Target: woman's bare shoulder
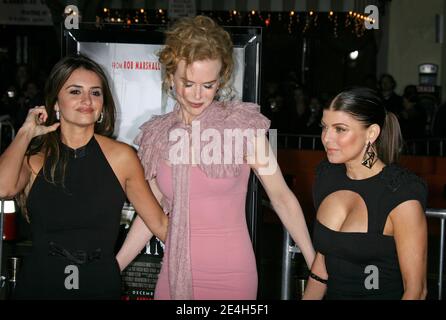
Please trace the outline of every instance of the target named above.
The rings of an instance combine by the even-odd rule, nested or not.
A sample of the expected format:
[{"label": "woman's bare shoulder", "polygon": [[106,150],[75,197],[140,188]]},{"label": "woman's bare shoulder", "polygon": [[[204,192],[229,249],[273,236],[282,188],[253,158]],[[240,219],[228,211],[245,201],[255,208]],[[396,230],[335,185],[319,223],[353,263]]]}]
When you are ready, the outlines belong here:
[{"label": "woman's bare shoulder", "polygon": [[95,135],[95,137],[106,157],[113,160],[131,160],[137,158],[136,154],[136,150],[130,145],[126,143],[119,141],[115,140],[111,138],[99,135]]}]

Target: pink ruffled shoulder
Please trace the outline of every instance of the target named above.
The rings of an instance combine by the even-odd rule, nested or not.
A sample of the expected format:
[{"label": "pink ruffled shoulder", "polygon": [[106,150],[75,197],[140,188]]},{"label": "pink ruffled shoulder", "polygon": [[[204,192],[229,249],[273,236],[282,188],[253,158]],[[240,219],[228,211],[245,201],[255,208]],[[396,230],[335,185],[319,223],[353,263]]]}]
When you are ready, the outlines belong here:
[{"label": "pink ruffled shoulder", "polygon": [[[212,128],[218,130],[222,135],[225,129],[238,129],[242,130],[251,129],[257,130],[253,134],[266,134],[271,121],[260,113],[260,108],[257,104],[238,101],[232,101],[230,102],[216,102],[203,112],[203,114],[197,118],[201,121],[201,130],[208,128]],[[178,118],[174,112],[170,112],[169,114],[154,116],[140,127],[141,131],[133,142],[139,146],[138,155],[141,161],[145,171],[145,178],[149,181],[155,177],[159,161],[168,156],[168,149],[169,143],[168,139],[169,131],[180,124]],[[225,177],[238,175],[240,171],[240,165],[234,163],[232,164],[218,164],[200,165],[200,167],[209,177]],[[244,145],[242,149],[246,149],[246,145]],[[203,145],[207,142],[202,141]]]},{"label": "pink ruffled shoulder", "polygon": [[268,130],[270,126],[270,120],[260,113],[260,106],[256,104],[252,103],[237,101],[232,101],[230,102],[226,102],[223,108],[226,114],[226,118],[224,122],[226,128],[252,129],[259,129]]},{"label": "pink ruffled shoulder", "polygon": [[172,112],[164,115],[155,115],[149,120],[143,124],[140,128],[141,131],[134,140],[134,143],[139,146],[138,155],[144,168],[146,181],[149,181],[155,177],[158,161],[162,158],[165,145],[166,133],[172,125],[172,122],[175,118],[172,113]]},{"label": "pink ruffled shoulder", "polygon": [[[237,129],[241,130],[252,129],[256,130],[253,135],[265,135],[270,125],[270,120],[260,113],[260,107],[256,104],[237,101],[229,102],[217,102],[206,114],[206,116],[200,119],[203,123],[202,128],[212,128],[217,129],[222,135],[225,129]],[[242,167],[235,158],[237,154],[244,153],[247,149],[247,140],[243,140],[243,145],[234,145],[235,148],[243,148],[237,152],[232,153],[232,162],[229,164],[200,164],[199,167],[208,177],[215,178],[220,178],[238,176]],[[222,160],[225,156],[222,148]],[[206,142],[201,142],[203,147]],[[257,129],[263,129],[260,131]]]}]

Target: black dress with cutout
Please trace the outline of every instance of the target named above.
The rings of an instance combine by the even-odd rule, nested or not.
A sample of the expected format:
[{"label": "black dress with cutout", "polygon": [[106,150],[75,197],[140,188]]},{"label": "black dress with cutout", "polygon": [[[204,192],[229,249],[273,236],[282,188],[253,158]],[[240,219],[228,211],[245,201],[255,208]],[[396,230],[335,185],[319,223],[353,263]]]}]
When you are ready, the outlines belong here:
[{"label": "black dress with cutout", "polygon": [[401,299],[403,292],[403,286],[394,237],[382,234],[389,213],[400,204],[409,200],[418,200],[425,210],[427,195],[427,187],[424,181],[414,174],[397,165],[387,165],[379,174],[363,180],[352,180],[346,174],[345,164],[330,164],[327,160],[318,165],[313,194],[316,211],[325,198],[336,191],[345,190],[357,193],[363,200],[367,208],[368,226],[366,233],[356,232],[338,232],[328,228],[316,220],[314,227],[313,239],[315,250],[324,255],[328,278],[326,299]]},{"label": "black dress with cutout", "polygon": [[[42,169],[38,174],[28,195],[27,206],[31,221],[32,241],[32,251],[25,259],[18,276],[14,299],[121,299],[121,280],[119,267],[115,257],[115,245],[118,237],[122,207],[126,199],[124,191],[95,138],[93,136],[87,145],[75,150],[63,145],[60,151],[68,157],[64,184],[60,184],[60,165],[56,170],[57,184],[50,183],[45,179]],[[45,164],[47,170],[51,169],[48,164]]]}]

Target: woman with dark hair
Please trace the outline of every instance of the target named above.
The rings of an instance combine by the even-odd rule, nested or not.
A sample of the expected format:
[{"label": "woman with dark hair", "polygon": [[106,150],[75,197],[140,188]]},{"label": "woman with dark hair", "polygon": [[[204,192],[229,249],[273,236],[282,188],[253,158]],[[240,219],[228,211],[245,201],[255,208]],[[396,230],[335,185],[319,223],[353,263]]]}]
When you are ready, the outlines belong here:
[{"label": "woman with dark hair", "polygon": [[0,197],[5,198],[17,196],[31,224],[32,240],[32,250],[25,260],[18,277],[15,299],[119,299],[121,290],[120,271],[115,256],[114,248],[118,235],[122,207],[127,197],[143,220],[157,236],[164,240],[167,230],[167,220],[144,178],[143,169],[135,152],[131,147],[110,138],[114,130],[115,106],[106,77],[100,66],[85,56],[65,57],[55,65],[47,81],[45,91],[45,106],[39,106],[30,110],[25,121],[14,140],[0,158]]},{"label": "woman with dark hair", "polygon": [[386,111],[380,97],[375,91],[365,88],[355,88],[341,92],[323,112],[321,138],[329,161],[324,161],[318,166],[314,190],[314,201],[318,212],[314,227],[313,242],[317,252],[303,299],[322,299],[326,293],[327,299],[424,299],[426,294],[427,225],[424,212],[427,194],[426,184],[419,177],[396,164],[401,144],[401,135],[397,119],[392,113]]}]

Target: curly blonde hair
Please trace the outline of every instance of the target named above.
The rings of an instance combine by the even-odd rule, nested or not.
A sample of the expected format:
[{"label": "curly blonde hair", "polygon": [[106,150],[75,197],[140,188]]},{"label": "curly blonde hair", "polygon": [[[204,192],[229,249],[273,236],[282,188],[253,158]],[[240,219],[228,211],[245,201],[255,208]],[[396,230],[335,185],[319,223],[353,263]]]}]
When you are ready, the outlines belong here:
[{"label": "curly blonde hair", "polygon": [[164,89],[169,91],[170,85],[170,79],[176,71],[179,61],[184,60],[188,66],[195,61],[220,59],[222,63],[222,67],[220,73],[220,89],[224,88],[229,82],[234,68],[233,53],[233,45],[230,34],[209,17],[199,15],[193,18],[188,17],[178,20],[166,33],[165,47],[158,53],[160,62],[165,68],[165,72],[163,82]]}]

